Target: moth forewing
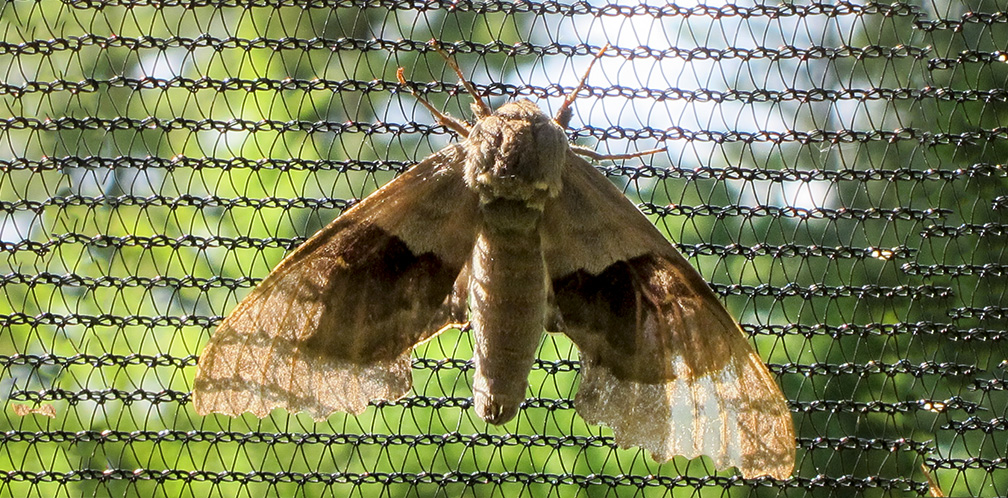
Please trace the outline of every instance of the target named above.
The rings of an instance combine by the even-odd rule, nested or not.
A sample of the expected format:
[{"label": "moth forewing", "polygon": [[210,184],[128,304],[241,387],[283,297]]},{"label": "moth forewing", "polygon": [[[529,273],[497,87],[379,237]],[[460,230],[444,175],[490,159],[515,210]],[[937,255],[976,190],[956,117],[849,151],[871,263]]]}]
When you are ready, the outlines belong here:
[{"label": "moth forewing", "polygon": [[738,467],[746,477],[765,475],[784,478],[790,475],[795,461],[795,435],[786,399],[738,326],[704,280],[631,202],[604,176],[579,157],[570,158],[563,176],[563,194],[545,208],[543,226],[543,242],[555,300],[564,331],[579,347],[583,371],[574,406],[586,421],[611,426],[619,445],[647,448],[659,462],[678,456],[710,455],[718,468]]},{"label": "moth forewing", "polygon": [[[463,184],[460,146],[454,144],[429,157],[347,211],[287,256],[221,323],[200,356],[192,394],[197,413],[222,413],[235,416],[248,411],[262,418],[275,408],[308,412],[318,420],[338,411],[360,413],[372,400],[400,398],[409,391],[412,381],[409,357],[413,347],[462,317],[466,297],[456,284],[468,260],[478,227],[475,195]],[[434,199],[450,199],[450,202],[430,202]]]}]

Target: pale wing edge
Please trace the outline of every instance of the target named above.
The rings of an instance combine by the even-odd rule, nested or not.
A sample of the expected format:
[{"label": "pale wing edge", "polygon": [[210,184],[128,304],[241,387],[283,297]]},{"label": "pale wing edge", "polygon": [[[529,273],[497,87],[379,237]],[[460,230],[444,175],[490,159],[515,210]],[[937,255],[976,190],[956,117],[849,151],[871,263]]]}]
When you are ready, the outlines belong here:
[{"label": "pale wing edge", "polygon": [[719,471],[736,466],[745,478],[764,476],[785,479],[791,475],[795,462],[795,435],[786,400],[755,353],[748,351],[716,373],[693,378],[684,358],[669,358],[679,374],[675,379],[662,383],[652,384],[619,379],[608,369],[582,356],[581,381],[574,405],[586,422],[611,427],[619,447],[640,447],[648,450],[657,462],[667,462],[677,455],[693,458],[703,455],[709,457]]}]

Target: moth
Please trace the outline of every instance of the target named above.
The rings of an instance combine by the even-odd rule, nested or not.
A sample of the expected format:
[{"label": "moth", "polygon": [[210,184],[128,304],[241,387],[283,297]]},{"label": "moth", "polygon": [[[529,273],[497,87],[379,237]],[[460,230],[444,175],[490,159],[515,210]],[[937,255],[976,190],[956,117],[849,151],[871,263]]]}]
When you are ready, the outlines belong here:
[{"label": "moth", "polygon": [[565,132],[572,115],[570,107],[588,74],[552,118],[529,100],[518,100],[491,111],[446,55],[473,98],[474,125],[441,114],[421,98],[440,121],[465,139],[434,153],[345,212],[286,257],[221,323],[200,356],[192,393],[196,412],[265,416],[274,408],[307,412],[320,421],[336,411],[361,413],[372,400],[397,400],[411,390],[411,349],[448,328],[469,326],[474,336],[473,404],[477,414],[492,425],[513,419],[525,398],[529,375],[544,331],[566,334],[580,349],[580,385],[573,403],[585,422],[610,426],[620,447],[645,447],[659,463],[677,455],[710,457],[718,468],[737,467],[745,477],[789,477],[795,462],[795,434],[785,397],[741,330],[700,275],[620,190],[583,158],[606,159],[644,155],[604,156],[569,143]]}]

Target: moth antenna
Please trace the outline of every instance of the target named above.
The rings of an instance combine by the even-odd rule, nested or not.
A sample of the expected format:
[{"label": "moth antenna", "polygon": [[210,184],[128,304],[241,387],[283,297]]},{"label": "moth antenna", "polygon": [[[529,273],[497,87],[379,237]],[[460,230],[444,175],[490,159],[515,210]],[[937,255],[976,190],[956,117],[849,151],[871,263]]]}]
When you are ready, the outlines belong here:
[{"label": "moth antenna", "polygon": [[595,56],[584,73],[578,84],[571,93],[567,95],[562,105],[558,110],[554,120],[564,128],[568,126],[573,113],[571,106],[582,88],[583,88],[590,73],[594,65],[611,46],[609,43],[606,43]]},{"label": "moth antenna", "polygon": [[438,122],[459,134],[466,139],[469,135],[469,130],[467,125],[459,120],[441,112],[427,101],[410,85],[406,81],[404,77],[404,68],[399,67],[396,74],[398,80],[401,85],[408,88],[410,92],[419,102],[422,105],[432,113]]},{"label": "moth antenna", "polygon": [[664,152],[668,150],[667,147],[652,149],[638,152],[622,154],[601,154],[591,149],[576,145],[571,145],[570,147],[573,152],[597,161],[600,160],[620,160],[631,159]]},{"label": "moth antenna", "polygon": [[469,94],[474,98],[474,111],[478,118],[486,117],[492,114],[492,109],[484,102],[482,98],[477,92],[475,88],[466,78],[453,58],[448,55],[441,47],[440,43],[436,40],[431,39],[430,43],[434,49],[443,57],[448,65],[457,75],[460,81]]}]

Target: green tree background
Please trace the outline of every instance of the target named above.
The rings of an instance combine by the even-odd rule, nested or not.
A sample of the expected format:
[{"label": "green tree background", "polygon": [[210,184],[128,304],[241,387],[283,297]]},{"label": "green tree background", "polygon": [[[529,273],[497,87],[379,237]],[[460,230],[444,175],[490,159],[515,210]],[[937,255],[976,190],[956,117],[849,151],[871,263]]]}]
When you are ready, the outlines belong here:
[{"label": "green tree background", "polygon": [[[1008,401],[1003,384],[1008,363],[1005,242],[1008,232],[1006,7],[998,2],[861,4],[701,5],[558,3],[423,4],[355,1],[212,2],[205,0],[0,1],[0,290],[0,428],[0,496],[407,496],[926,495],[929,475],[948,496],[1008,495]],[[278,410],[265,419],[195,416],[188,399],[198,353],[216,324],[293,246],[412,163],[454,140],[394,79],[397,68],[439,108],[468,119],[468,100],[427,40],[439,39],[494,105],[523,96],[555,109],[600,46],[613,43],[576,105],[572,137],[605,153],[669,146],[668,154],[600,165],[694,262],[739,319],[791,400],[799,440],[798,465],[793,480],[748,482],[701,459],[658,465],[638,449],[615,449],[608,430],[583,423],[570,404],[577,385],[577,351],[564,337],[547,336],[530,379],[529,401],[518,418],[503,427],[488,426],[469,410],[471,338],[450,332],[416,350],[413,397],[371,407],[361,416],[334,415],[324,423]],[[27,408],[53,409],[56,417],[16,413]]]}]

